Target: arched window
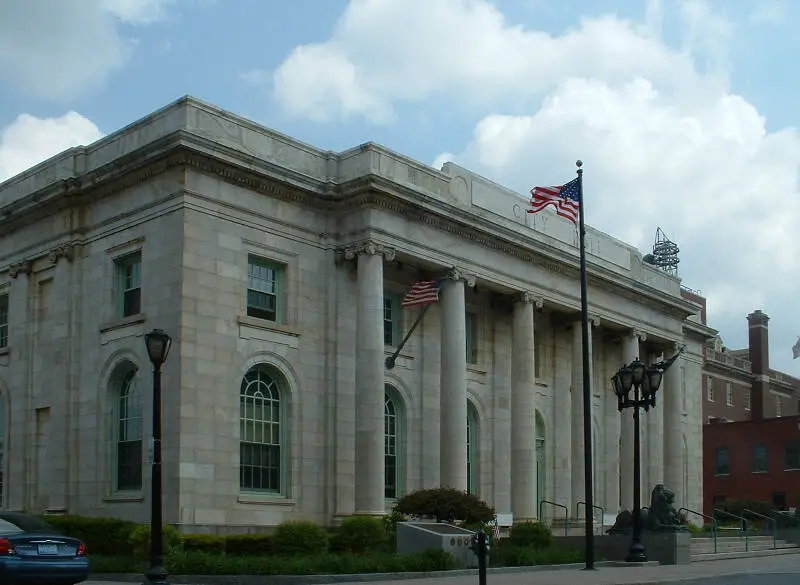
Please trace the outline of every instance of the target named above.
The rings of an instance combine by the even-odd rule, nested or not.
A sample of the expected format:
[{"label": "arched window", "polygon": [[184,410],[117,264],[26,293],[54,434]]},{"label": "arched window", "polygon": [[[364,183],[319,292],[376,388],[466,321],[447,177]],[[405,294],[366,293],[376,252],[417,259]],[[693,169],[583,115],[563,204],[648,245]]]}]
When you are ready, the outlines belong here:
[{"label": "arched window", "polygon": [[114,466],[114,490],[118,492],[137,491],[142,490],[143,412],[143,399],[138,376],[138,369],[132,364],[127,362],[117,367],[111,379],[112,393],[114,400],[115,437]]},{"label": "arched window", "polygon": [[284,494],[286,487],[286,435],[285,398],[282,394],[280,377],[273,369],[263,365],[259,365],[250,369],[242,380],[240,391],[240,486],[242,490]]},{"label": "arched window", "polygon": [[472,494],[477,494],[479,485],[478,478],[478,453],[479,449],[478,432],[478,419],[477,412],[473,404],[468,401],[467,406],[467,491]]},{"label": "arched window", "polygon": [[391,386],[385,384],[384,429],[385,459],[385,499],[394,499],[402,496],[404,485],[405,419],[404,405],[398,392]]}]

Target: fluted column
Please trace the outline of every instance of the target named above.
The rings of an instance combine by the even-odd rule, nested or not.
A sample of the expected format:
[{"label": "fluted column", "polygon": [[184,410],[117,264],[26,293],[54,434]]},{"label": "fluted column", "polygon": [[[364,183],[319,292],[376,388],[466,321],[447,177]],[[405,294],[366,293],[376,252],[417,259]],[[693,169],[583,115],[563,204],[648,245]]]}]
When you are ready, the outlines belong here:
[{"label": "fluted column", "polygon": [[534,303],[541,307],[543,301],[524,291],[515,299],[513,312],[511,408],[511,487],[512,509],[515,521],[534,519],[537,515],[535,429],[535,374],[534,351]]},{"label": "fluted column", "polygon": [[[645,420],[645,435],[647,447],[647,481],[642,490],[643,502],[649,502],[651,493],[654,486],[664,482],[663,470],[664,438],[664,411],[662,397],[657,397],[657,405],[644,414]],[[648,365],[658,362],[660,355],[650,355]]]},{"label": "fluted column", "polygon": [[355,450],[356,462],[355,485],[355,514],[385,514],[384,419],[384,351],[383,324],[383,259],[393,260],[394,251],[374,242],[366,242],[344,251],[347,259],[357,258],[356,372],[356,427]]},{"label": "fluted column", "polygon": [[[620,464],[621,472],[621,510],[631,510],[633,505],[634,445],[634,428],[633,409],[626,409],[621,412]],[[626,366],[639,357],[640,353],[640,342],[646,340],[646,334],[637,330],[633,330],[624,338],[623,347],[623,361]]]},{"label": "fluted column", "polygon": [[[571,396],[571,498],[569,504],[571,513],[575,512],[578,501],[585,501],[585,448],[583,424],[584,413],[583,386],[582,337],[582,327],[580,322],[575,322],[572,327],[573,338],[572,345],[572,373]],[[592,346],[593,328],[599,326],[599,320],[590,317],[589,328],[589,358],[590,370],[587,374],[589,380],[593,380],[592,371]]]},{"label": "fluted column", "polygon": [[[681,357],[665,372],[662,384],[663,388],[659,393],[663,410],[664,424],[664,485],[680,496],[686,497],[683,493],[682,436],[681,373]],[[679,350],[680,345],[675,343],[666,359],[672,356]],[[678,497],[676,501],[684,506],[682,497]]]},{"label": "fluted column", "polygon": [[[457,269],[452,269],[443,285],[440,297],[441,313],[441,373],[440,408],[441,414],[440,437],[440,447],[441,485],[462,490],[468,489],[467,464],[467,404],[466,389],[467,385],[465,284],[474,287],[474,279]],[[477,444],[474,449],[479,450]]]}]

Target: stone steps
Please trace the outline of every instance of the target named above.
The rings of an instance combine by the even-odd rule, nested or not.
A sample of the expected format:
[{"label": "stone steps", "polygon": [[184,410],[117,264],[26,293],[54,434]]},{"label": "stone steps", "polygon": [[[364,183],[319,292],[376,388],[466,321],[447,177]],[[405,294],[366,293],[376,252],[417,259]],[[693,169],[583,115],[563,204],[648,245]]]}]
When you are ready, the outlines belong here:
[{"label": "stone steps", "polygon": [[800,548],[795,544],[781,540],[773,541],[772,536],[748,536],[747,541],[742,536],[726,536],[717,538],[715,552],[714,539],[710,537],[693,537],[690,546],[690,558],[692,562],[698,562],[714,560],[722,560],[736,558],[746,558],[800,553]]}]

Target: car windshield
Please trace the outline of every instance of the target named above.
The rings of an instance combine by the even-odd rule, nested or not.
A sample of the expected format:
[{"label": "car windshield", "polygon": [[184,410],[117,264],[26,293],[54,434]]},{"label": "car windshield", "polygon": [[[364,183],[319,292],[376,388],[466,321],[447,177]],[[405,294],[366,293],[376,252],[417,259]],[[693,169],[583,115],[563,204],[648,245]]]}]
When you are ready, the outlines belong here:
[{"label": "car windshield", "polygon": [[34,517],[23,515],[0,514],[0,533],[10,534],[24,532],[54,532],[54,530],[49,524]]}]

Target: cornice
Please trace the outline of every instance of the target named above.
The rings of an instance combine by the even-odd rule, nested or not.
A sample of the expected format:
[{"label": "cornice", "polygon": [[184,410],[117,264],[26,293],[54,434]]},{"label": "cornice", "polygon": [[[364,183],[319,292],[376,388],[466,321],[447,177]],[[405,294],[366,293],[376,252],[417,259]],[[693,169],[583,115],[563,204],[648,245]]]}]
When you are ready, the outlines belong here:
[{"label": "cornice", "polygon": [[[412,188],[372,174],[345,183],[332,190],[330,183],[306,181],[306,188],[297,187],[265,175],[271,169],[230,148],[225,161],[205,151],[222,149],[217,144],[183,131],[178,131],[91,172],[50,186],[0,209],[0,224],[11,230],[19,221],[31,222],[31,215],[47,215],[57,209],[87,203],[125,189],[129,189],[174,169],[190,169],[267,196],[307,207],[317,212],[343,214],[367,207],[379,208],[497,251],[560,275],[577,280],[579,273],[578,258],[547,243],[501,225],[491,225],[491,231],[467,211],[424,196]],[[694,304],[590,262],[589,285],[682,319],[697,311]],[[258,171],[245,165],[264,167]]]},{"label": "cornice", "polygon": [[698,338],[703,341],[714,339],[718,332],[717,330],[697,322],[688,319],[683,321],[682,327],[685,334],[690,334]]}]

